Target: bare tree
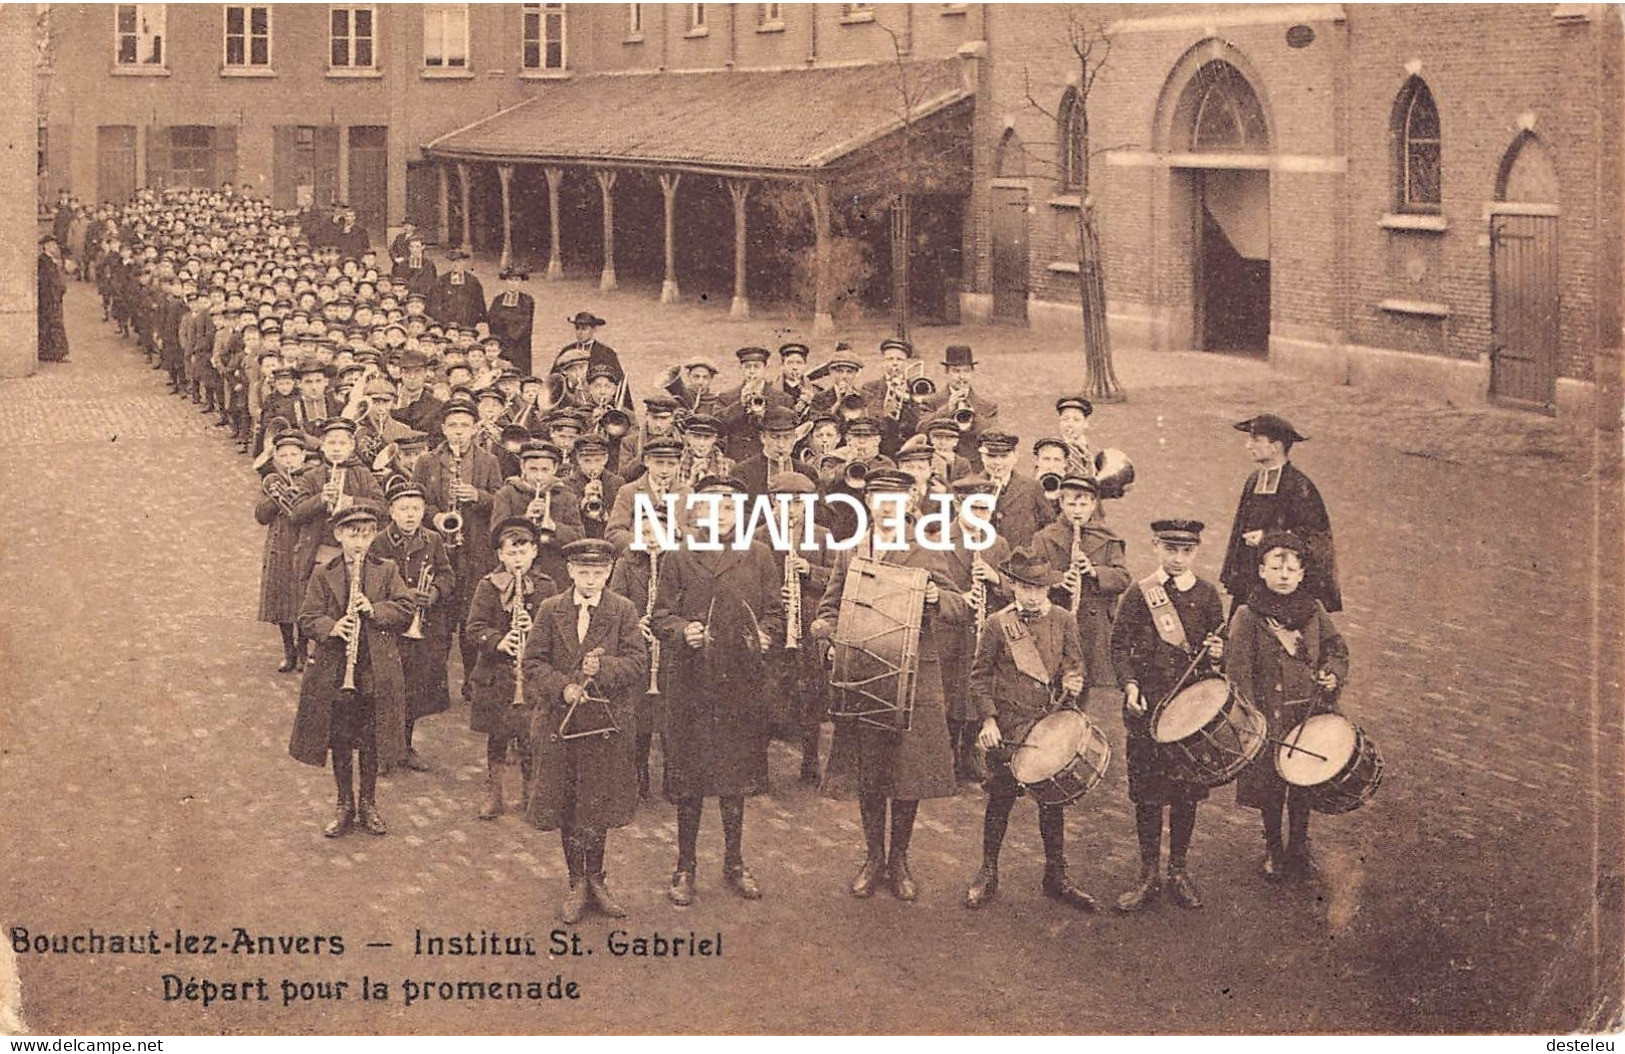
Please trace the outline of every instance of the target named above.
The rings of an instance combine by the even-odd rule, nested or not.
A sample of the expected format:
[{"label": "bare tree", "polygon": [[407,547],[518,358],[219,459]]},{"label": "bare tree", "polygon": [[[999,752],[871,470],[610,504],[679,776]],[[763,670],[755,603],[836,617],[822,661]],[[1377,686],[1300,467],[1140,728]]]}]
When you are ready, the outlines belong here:
[{"label": "bare tree", "polygon": [[1025,91],[1027,104],[1047,118],[1059,133],[1053,160],[1039,157],[1040,162],[1057,166],[1066,182],[1076,185],[1080,205],[1076,211],[1077,233],[1077,257],[1085,371],[1084,393],[1095,402],[1117,402],[1128,398],[1115,376],[1109,335],[1103,261],[1090,182],[1091,160],[1098,154],[1122,148],[1123,144],[1091,148],[1089,102],[1097,79],[1108,66],[1113,39],[1103,23],[1085,19],[1074,9],[1069,10],[1064,41],[1077,68],[1070,93],[1060,110],[1049,109],[1035,97],[1029,72]]}]

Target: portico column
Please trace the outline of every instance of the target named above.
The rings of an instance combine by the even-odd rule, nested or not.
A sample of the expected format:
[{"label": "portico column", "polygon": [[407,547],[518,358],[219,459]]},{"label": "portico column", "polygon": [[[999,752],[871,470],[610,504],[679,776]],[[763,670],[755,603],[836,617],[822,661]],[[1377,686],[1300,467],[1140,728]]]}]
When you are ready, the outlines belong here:
[{"label": "portico column", "polygon": [[548,193],[550,228],[550,252],[546,275],[549,280],[563,279],[560,231],[560,187],[564,170],[559,167],[546,167],[544,171],[548,187]]},{"label": "portico column", "polygon": [[749,319],[750,309],[747,292],[747,203],[751,185],[748,180],[732,179],[728,181],[728,189],[733,202],[734,218],[734,292],[729,314],[731,319]]},{"label": "portico column", "polygon": [[471,182],[469,165],[464,162],[457,162],[461,210],[461,247],[466,251],[472,251],[471,225]]},{"label": "portico column", "polygon": [[438,175],[438,185],[437,244],[443,247],[449,242],[449,166],[443,163],[436,166]]},{"label": "portico column", "polygon": [[676,302],[679,298],[679,290],[675,272],[674,235],[674,223],[675,195],[681,180],[681,173],[661,173],[659,177],[664,200],[664,234],[665,270],[660,299],[662,303]]},{"label": "portico column", "polygon": [[511,181],[513,173],[513,165],[499,165],[497,169],[500,185],[502,204],[503,225],[501,254],[499,267],[504,268],[509,267],[512,247],[511,214]]},{"label": "portico column", "polygon": [[818,182],[811,187],[809,193],[812,203],[815,232],[815,297],[813,327],[815,333],[831,332],[834,328],[829,275],[831,250],[830,238],[831,212],[829,188],[826,183]]},{"label": "portico column", "polygon": [[597,169],[594,173],[601,190],[603,213],[603,266],[600,279],[600,289],[607,291],[617,287],[614,260],[613,188],[618,174],[614,169]]}]

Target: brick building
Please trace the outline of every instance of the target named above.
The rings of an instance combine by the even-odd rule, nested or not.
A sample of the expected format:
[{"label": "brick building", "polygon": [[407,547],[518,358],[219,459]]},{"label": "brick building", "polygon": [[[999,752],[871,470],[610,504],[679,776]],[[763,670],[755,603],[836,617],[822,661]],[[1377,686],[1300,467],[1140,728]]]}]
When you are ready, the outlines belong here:
[{"label": "brick building", "polygon": [[[1454,399],[1580,410],[1619,375],[1621,34],[1617,11],[1587,5],[1361,6],[705,4],[305,5],[51,5],[41,189],[116,200],[141,185],[242,183],[286,206],[346,198],[376,237],[407,216],[438,239],[611,283],[647,283],[651,296],[716,295],[746,314],[753,298],[795,302],[823,328],[847,313],[907,307],[917,322],[986,318],[1033,326],[1076,327],[1078,190],[1086,176],[1100,227],[1113,332],[1123,342],[1265,355],[1283,369],[1350,383],[1403,386]],[[1111,40],[1110,61],[1088,96],[1089,157],[1080,146],[1079,63],[1066,44],[1069,23],[1097,24]]]}]

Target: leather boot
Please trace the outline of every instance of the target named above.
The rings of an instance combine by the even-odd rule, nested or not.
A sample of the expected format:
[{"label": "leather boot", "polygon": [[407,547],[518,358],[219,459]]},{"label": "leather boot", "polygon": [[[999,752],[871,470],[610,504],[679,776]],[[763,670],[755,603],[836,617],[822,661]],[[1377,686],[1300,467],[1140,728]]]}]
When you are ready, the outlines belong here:
[{"label": "leather boot", "polygon": [[558,915],[561,921],[568,925],[576,924],[585,915],[589,894],[584,872],[584,850],[580,837],[568,837],[565,844],[565,853],[569,878],[568,892],[559,909]]},{"label": "leather boot", "polygon": [[1201,909],[1203,905],[1194,882],[1183,866],[1176,868],[1170,865],[1167,880],[1170,899],[1180,907],[1193,910]]},{"label": "leather boot", "polygon": [[1047,865],[1042,885],[1045,895],[1079,911],[1092,912],[1096,911],[1096,903],[1091,896],[1071,882],[1064,863],[1052,863]]},{"label": "leather boot", "polygon": [[488,764],[485,784],[487,795],[486,803],[478,814],[480,820],[493,820],[507,812],[503,789],[502,767],[500,763],[496,764]]},{"label": "leather boot", "polygon": [[1115,905],[1118,911],[1124,913],[1135,913],[1152,908],[1160,898],[1161,884],[1156,866],[1147,867],[1142,866],[1138,883],[1134,888],[1119,896]]},{"label": "leather boot", "polygon": [[888,863],[893,893],[900,901],[911,902],[917,899],[918,890],[909,870],[906,852],[894,852]]},{"label": "leather boot", "polygon": [[763,893],[755,877],[746,865],[740,863],[727,866],[724,871],[725,882],[742,898],[749,900],[762,899]]},{"label": "leather boot", "polygon": [[998,873],[996,864],[984,861],[977,875],[965,894],[964,901],[965,907],[973,909],[981,908],[995,899],[998,888]]},{"label": "leather boot", "polygon": [[864,863],[851,882],[850,891],[853,896],[861,899],[871,897],[878,886],[889,878],[884,859],[872,855],[867,857]]},{"label": "leather boot", "polygon": [[354,825],[356,817],[355,802],[351,799],[341,799],[337,802],[333,819],[324,828],[324,836],[328,838],[337,838],[349,832]]},{"label": "leather boot", "polygon": [[668,898],[674,905],[684,907],[691,905],[695,898],[695,875],[693,871],[685,870],[678,870],[673,873],[670,885],[667,892]]},{"label": "leather boot", "polygon": [[1283,881],[1285,874],[1283,851],[1279,843],[1267,842],[1264,856],[1261,865],[1261,872],[1266,881],[1277,883]]},{"label": "leather boot", "polygon": [[284,643],[284,659],[277,669],[278,673],[287,673],[296,671],[298,668],[298,664],[295,654],[295,648],[290,644]]},{"label": "leather boot", "polygon": [[1320,871],[1318,863],[1310,851],[1307,840],[1296,843],[1288,843],[1282,863],[1282,872],[1285,880],[1295,882],[1313,882],[1319,879]]},{"label": "leather boot", "polygon": [[375,803],[369,799],[363,798],[360,802],[357,812],[357,824],[368,833],[377,836],[382,836],[388,833],[387,825],[377,810]]},{"label": "leather boot", "polygon": [[613,918],[625,918],[628,912],[614,898],[607,886],[604,869],[605,831],[594,829],[582,835],[584,872],[590,898],[605,916]]}]

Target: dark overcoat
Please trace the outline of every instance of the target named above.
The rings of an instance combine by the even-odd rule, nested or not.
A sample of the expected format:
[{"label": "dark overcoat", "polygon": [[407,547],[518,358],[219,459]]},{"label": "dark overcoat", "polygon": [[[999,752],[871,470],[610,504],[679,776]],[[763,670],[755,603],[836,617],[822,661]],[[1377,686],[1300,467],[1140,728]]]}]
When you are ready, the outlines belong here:
[{"label": "dark overcoat", "polygon": [[[256,521],[267,528],[262,557],[258,620],[272,623],[292,623],[296,621],[304,591],[305,582],[296,575],[295,550],[298,528],[275,499],[262,493],[256,504],[254,513]],[[296,493],[300,484],[296,476],[287,479],[291,493]]]},{"label": "dark overcoat", "polygon": [[[1157,804],[1203,800],[1209,795],[1205,786],[1177,778],[1177,771],[1167,764],[1165,748],[1155,742],[1150,729],[1156,707],[1176,687],[1207,635],[1219,631],[1223,622],[1223,603],[1216,586],[1200,579],[1188,591],[1169,590],[1170,602],[1183,627],[1188,648],[1182,649],[1161,639],[1146,601],[1143,583],[1134,583],[1122,596],[1111,632],[1112,664],[1120,689],[1132,681],[1137,683],[1147,711],[1140,715],[1123,708],[1130,798],[1136,803]],[[1205,657],[1198,662],[1185,686],[1213,673],[1213,663]],[[1165,576],[1159,576],[1167,589]]]},{"label": "dark overcoat", "polygon": [[514,303],[509,304],[509,293],[505,290],[492,299],[487,312],[487,319],[490,333],[499,339],[505,357],[523,374],[531,374],[533,351],[532,344],[535,304],[531,294],[520,292],[513,294]]},{"label": "dark overcoat", "polygon": [[[326,548],[336,549],[338,545],[330,525],[330,513],[321,493],[334,468],[323,461],[304,470],[298,478],[300,487],[291,517],[298,530],[294,555],[294,570],[296,581],[307,580],[318,561],[318,553]],[[365,465],[353,458],[337,467],[344,475],[343,493],[347,501],[369,501],[380,507],[384,505],[383,494],[375,477]]]},{"label": "dark overcoat", "polygon": [[[1244,605],[1233,614],[1226,647],[1225,671],[1234,687],[1262,711],[1268,722],[1268,736],[1271,741],[1283,741],[1291,730],[1314,713],[1330,708],[1334,702],[1324,697],[1313,676],[1323,669],[1336,674],[1340,688],[1348,676],[1349,650],[1323,607],[1318,606],[1303,628],[1297,649],[1291,654],[1265,620]],[[1288,788],[1276,772],[1274,747],[1269,745],[1241,772],[1236,785],[1238,805],[1262,809],[1280,806]]]},{"label": "dark overcoat", "polygon": [[1246,544],[1242,535],[1254,530],[1290,530],[1307,544],[1309,550],[1301,589],[1321,603],[1329,613],[1342,610],[1341,597],[1337,581],[1334,544],[1328,513],[1315,485],[1302,471],[1289,462],[1283,465],[1273,494],[1257,494],[1265,469],[1255,470],[1249,477],[1241,493],[1219,581],[1237,604],[1244,603],[1253,588],[1259,586],[1258,570],[1260,555],[1255,547]]},{"label": "dark overcoat", "polygon": [[[460,607],[466,609],[467,597],[475,581],[482,575],[496,567],[497,560],[489,538],[493,496],[504,485],[500,465],[494,456],[472,444],[464,451],[455,473],[449,445],[443,444],[417,463],[416,480],[424,492],[431,514],[457,510],[463,517],[463,545],[451,555],[463,585],[458,589],[465,599]],[[475,499],[459,506],[450,495],[453,476],[458,475],[478,491]]]},{"label": "dark overcoat", "polygon": [[[334,624],[345,614],[349,599],[349,585],[342,553],[312,573],[297,619],[301,634],[315,642],[315,652],[306,665],[289,751],[296,760],[319,767],[327,763],[333,707],[355,704],[342,692],[347,646],[343,640],[331,635]],[[363,565],[362,591],[372,604],[373,616],[362,618],[366,660],[358,665],[355,678],[359,694],[371,696],[375,706],[377,747],[380,765],[399,764],[405,752],[405,693],[396,635],[406,628],[411,616],[412,597],[395,564],[369,555]]]},{"label": "dark overcoat", "polygon": [[[525,693],[534,706],[531,721],[532,776],[526,819],[545,831],[566,825],[604,829],[626,825],[632,818],[639,797],[635,764],[635,703],[646,687],[647,656],[638,624],[639,613],[629,599],[606,590],[591,615],[585,638],[577,641],[577,610],[570,589],[542,603],[524,654]],[[618,732],[562,741],[556,734],[568,710],[562,694],[567,683],[578,683],[583,655],[601,648],[600,670],[592,679],[594,695],[606,699]],[[595,705],[578,713],[592,727],[602,718]]]},{"label": "dark overcoat", "polygon": [[[1125,563],[1124,541],[1114,531],[1095,523],[1087,523],[1081,531],[1082,546],[1097,573],[1082,579],[1077,615],[1077,622],[1084,650],[1086,682],[1089,687],[1116,687],[1117,681],[1111,659],[1112,620],[1119,598],[1133,581]],[[1033,546],[1039,549],[1057,571],[1064,573],[1071,564],[1073,531],[1069,521],[1057,520],[1043,527],[1033,538]]]},{"label": "dark overcoat", "polygon": [[37,321],[38,356],[41,361],[60,361],[68,355],[68,344],[62,305],[65,292],[65,281],[57,261],[42,251],[38,254]]},{"label": "dark overcoat", "polygon": [[429,603],[423,610],[420,623],[421,639],[401,638],[399,642],[407,700],[407,717],[414,719],[446,711],[450,705],[446,661],[452,617],[451,600],[458,594],[455,573],[439,533],[421,527],[410,536],[392,524],[375,537],[370,552],[396,564],[408,586],[415,590],[426,567],[430,570]]},{"label": "dark overcoat", "polygon": [[[970,619],[970,610],[962,595],[950,586],[948,554],[921,548],[897,552],[880,552],[876,555],[884,563],[907,567],[922,567],[932,572],[939,586],[939,603],[925,605],[920,633],[915,691],[909,731],[896,732],[852,719],[837,720],[823,785],[824,793],[832,797],[848,797],[854,794],[877,794],[900,799],[947,797],[956,793],[952,747],[948,738],[946,691],[941,663],[942,643],[946,635],[958,632]],[[868,546],[861,543],[856,549],[837,552],[827,587],[818,607],[818,617],[836,626],[835,636],[841,635],[838,618],[854,553],[867,556]],[[954,694],[966,693],[968,685],[953,685]]]},{"label": "dark overcoat", "polygon": [[[505,569],[483,576],[474,586],[465,631],[478,654],[471,679],[470,728],[476,733],[522,736],[528,733],[530,699],[527,691],[525,704],[513,707],[515,659],[496,648],[511,628],[513,576]],[[525,608],[534,621],[543,602],[558,592],[558,585],[534,563],[526,578]]]},{"label": "dark overcoat", "polygon": [[[971,609],[964,625],[942,627],[938,640],[945,686],[968,685],[974,656],[976,613]],[[945,552],[945,573],[960,593],[968,593],[972,587],[973,552],[963,546],[961,533],[956,524],[948,534],[956,547]],[[970,692],[946,692],[947,717],[951,722],[968,721],[976,718],[974,703]],[[982,552],[982,559],[995,569],[1009,557],[1010,546],[1004,539],[995,537],[991,546]],[[991,615],[1011,601],[1007,585],[989,586],[987,615]]]},{"label": "dark overcoat", "polygon": [[[652,608],[649,604],[650,556],[649,552],[626,552],[618,558],[608,584],[609,590],[628,599],[633,605],[636,614],[640,620],[647,615],[652,618]],[[633,692],[636,732],[640,736],[650,736],[665,724],[664,696],[647,694],[648,683],[646,678],[644,685]]]},{"label": "dark overcoat", "polygon": [[486,301],[480,281],[472,272],[464,271],[460,279],[453,270],[436,278],[433,294],[429,296],[427,307],[429,313],[442,324],[454,324],[462,326],[474,326],[486,320]]},{"label": "dark overcoat", "polygon": [[[663,790],[669,800],[713,796],[734,796],[761,793],[767,789],[768,691],[764,658],[754,631],[758,627],[771,638],[784,632],[784,609],[774,559],[765,545],[753,541],[747,551],[727,549],[720,552],[672,551],[662,555],[653,628],[662,641],[662,662],[668,674],[668,720],[662,738],[666,763]],[[714,640],[708,648],[690,648],[684,639],[684,627],[693,622],[708,623]]]}]

